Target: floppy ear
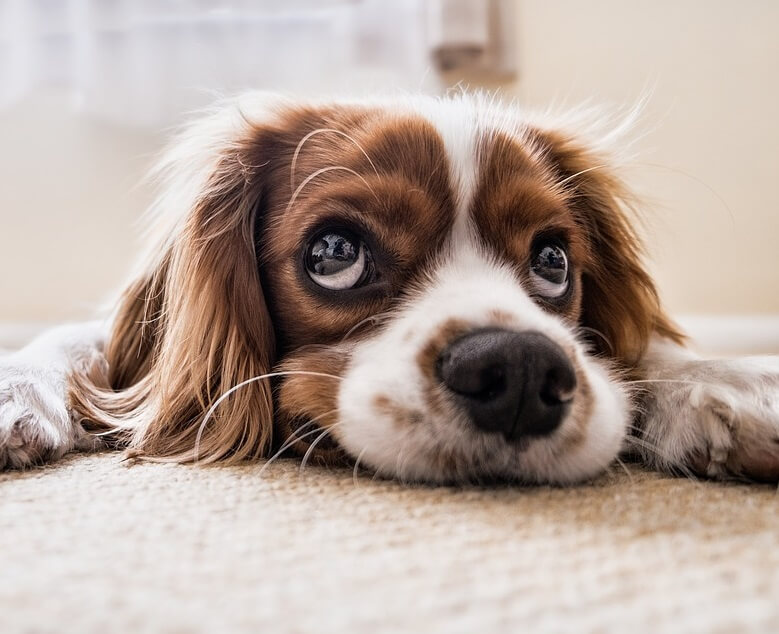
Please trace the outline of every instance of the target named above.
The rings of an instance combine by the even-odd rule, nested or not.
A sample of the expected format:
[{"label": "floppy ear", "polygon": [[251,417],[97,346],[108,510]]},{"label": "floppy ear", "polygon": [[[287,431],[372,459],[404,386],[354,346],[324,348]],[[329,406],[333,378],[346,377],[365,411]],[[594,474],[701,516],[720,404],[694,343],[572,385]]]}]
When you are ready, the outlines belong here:
[{"label": "floppy ear", "polygon": [[[274,360],[274,333],[261,286],[254,241],[254,221],[263,192],[262,167],[256,138],[262,132],[235,111],[210,116],[186,130],[164,161],[166,188],[157,204],[162,236],[143,273],[124,293],[106,350],[108,376],[73,376],[72,403],[87,429],[103,432],[147,457],[182,461],[238,460],[262,455],[270,445],[273,420],[272,392],[268,380],[250,380],[269,372]],[[205,417],[220,396],[245,381],[251,381],[219,402],[205,422]],[[217,118],[230,118],[229,126]]]},{"label": "floppy ear", "polygon": [[590,245],[591,258],[582,277],[583,287],[581,324],[600,333],[592,337],[592,342],[600,351],[613,357],[624,366],[633,367],[641,358],[653,334],[683,344],[684,337],[663,311],[655,286],[642,261],[642,245],[626,214],[632,205],[631,197],[623,184],[603,160],[574,139],[551,132],[543,132],[543,143],[556,170],[558,182],[565,182],[570,194],[569,198],[580,223],[585,227]]}]

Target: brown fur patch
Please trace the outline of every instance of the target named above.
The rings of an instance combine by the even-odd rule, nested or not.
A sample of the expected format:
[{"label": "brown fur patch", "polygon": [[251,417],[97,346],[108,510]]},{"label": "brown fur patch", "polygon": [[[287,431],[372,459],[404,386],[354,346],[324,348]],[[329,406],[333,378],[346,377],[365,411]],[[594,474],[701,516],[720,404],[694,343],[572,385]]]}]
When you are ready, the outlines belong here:
[{"label": "brown fur patch", "polygon": [[377,412],[389,418],[399,428],[409,425],[416,425],[421,424],[424,420],[424,413],[414,409],[403,406],[384,394],[378,394],[373,401],[373,406]]},{"label": "brown fur patch", "polygon": [[449,319],[443,323],[432,335],[417,355],[417,364],[423,376],[427,380],[432,383],[438,383],[436,366],[438,358],[444,349],[456,338],[469,332],[474,326],[465,320],[459,319]]},{"label": "brown fur patch", "polygon": [[487,312],[487,326],[496,326],[508,329],[516,327],[517,317],[505,311],[498,309],[492,309]]},{"label": "brown fur patch", "polygon": [[[249,191],[240,148],[219,155],[199,197],[179,228],[180,232],[124,296],[106,350],[109,373],[105,383],[84,374],[73,375],[71,400],[86,429],[113,433],[118,440],[149,456],[180,461],[239,460],[264,454],[270,442],[273,416],[269,381],[256,379],[269,371],[274,355],[273,331],[259,279],[252,239],[253,213],[260,191]],[[246,385],[218,403],[220,396],[246,381]]]},{"label": "brown fur patch", "polygon": [[[260,261],[281,344],[284,349],[306,344],[335,341],[361,320],[390,308],[394,299],[408,289],[411,280],[444,239],[454,218],[443,144],[432,126],[420,119],[389,117],[384,113],[365,111],[359,116],[307,114],[311,121],[299,113],[292,115],[279,136],[276,161],[268,176],[276,184],[266,199],[267,211],[260,225]],[[351,229],[365,239],[383,275],[369,292],[342,293],[336,303],[325,294],[313,292],[306,279],[301,279],[300,258],[311,233],[326,223]],[[289,206],[292,193],[289,181],[292,157],[301,139],[315,127],[343,130],[353,141],[338,134],[323,132],[311,137],[299,151],[295,172],[298,182],[324,168],[339,167],[315,177],[299,193],[293,205]]]},{"label": "brown fur patch", "polygon": [[328,429],[337,440],[338,405],[337,400],[339,383],[348,363],[353,345],[349,343],[344,345],[322,346],[310,346],[292,355],[279,367],[279,371],[291,373],[279,380],[276,421],[277,435],[276,448],[287,444],[290,451],[303,456],[315,442],[310,461],[320,464],[341,464],[347,459],[344,453],[327,437],[331,434],[322,435]]},{"label": "brown fur patch", "polygon": [[577,223],[564,193],[552,187],[554,182],[546,165],[532,150],[529,144],[501,133],[497,133],[485,138],[481,152],[482,160],[477,188],[472,205],[472,215],[483,239],[503,260],[513,265],[528,292],[532,295],[534,290],[528,278],[534,241],[541,236],[559,239],[567,245],[572,272],[571,284],[572,292],[564,304],[540,302],[543,307],[561,313],[574,323],[579,315],[581,291],[577,276],[581,266],[589,257],[589,246],[582,228]]},{"label": "brown fur patch", "polygon": [[538,130],[531,135],[541,149],[557,181],[567,181],[569,206],[577,223],[586,234],[588,256],[582,260],[581,281],[581,315],[578,323],[601,334],[592,338],[593,347],[614,359],[623,367],[633,367],[644,353],[652,333],[683,344],[684,338],[662,309],[655,286],[643,263],[641,244],[626,214],[633,202],[624,185],[604,164],[602,160],[575,140],[556,132]]}]

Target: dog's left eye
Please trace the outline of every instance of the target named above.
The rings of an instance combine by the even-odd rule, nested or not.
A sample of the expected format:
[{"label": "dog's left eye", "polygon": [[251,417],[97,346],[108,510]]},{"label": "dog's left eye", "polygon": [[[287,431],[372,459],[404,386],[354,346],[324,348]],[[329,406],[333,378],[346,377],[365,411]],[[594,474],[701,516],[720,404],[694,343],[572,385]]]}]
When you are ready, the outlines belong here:
[{"label": "dog's left eye", "polygon": [[306,255],[306,267],[310,278],[321,287],[332,290],[344,290],[354,288],[363,284],[369,280],[372,267],[372,258],[370,252],[364,242],[352,233],[341,230],[335,231],[320,232],[309,244]]},{"label": "dog's left eye", "polygon": [[535,249],[531,264],[530,276],[534,286],[539,295],[552,299],[562,297],[567,291],[569,284],[569,264],[565,250],[558,244],[554,242],[546,242],[541,244]]}]

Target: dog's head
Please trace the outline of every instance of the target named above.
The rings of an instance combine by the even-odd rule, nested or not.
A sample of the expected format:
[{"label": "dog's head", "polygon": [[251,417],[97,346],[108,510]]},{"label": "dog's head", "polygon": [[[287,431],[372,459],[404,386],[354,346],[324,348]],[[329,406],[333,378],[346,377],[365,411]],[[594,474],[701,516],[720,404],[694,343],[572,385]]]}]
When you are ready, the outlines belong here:
[{"label": "dog's head", "polygon": [[640,261],[636,238],[623,213],[624,195],[603,154],[565,129],[532,121],[517,110],[476,97],[302,105],[263,95],[246,97],[189,125],[162,163],[165,188],[155,208],[158,240],[142,274],[125,296],[108,349],[110,390],[83,387],[76,398],[87,419],[123,431],[128,442],[152,456],[207,460],[260,456],[283,446],[323,461],[355,460],[383,475],[430,482],[495,478],[568,483],[592,475],[612,461],[622,444],[629,418],[628,398],[617,374],[638,361],[652,333],[675,337],[659,308],[655,290]]}]

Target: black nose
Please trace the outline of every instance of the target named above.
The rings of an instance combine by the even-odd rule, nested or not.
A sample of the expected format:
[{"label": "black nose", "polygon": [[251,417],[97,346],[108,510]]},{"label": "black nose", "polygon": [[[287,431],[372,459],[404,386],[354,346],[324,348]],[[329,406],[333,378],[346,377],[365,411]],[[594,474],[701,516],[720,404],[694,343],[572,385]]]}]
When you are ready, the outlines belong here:
[{"label": "black nose", "polygon": [[515,440],[523,436],[541,436],[549,434],[557,428],[570,407],[576,385],[576,376],[573,366],[560,346],[539,332],[515,332],[497,329],[486,329],[472,332],[455,340],[444,349],[438,360],[439,377],[448,389],[457,395],[476,426],[485,431],[503,433],[508,440]]}]

